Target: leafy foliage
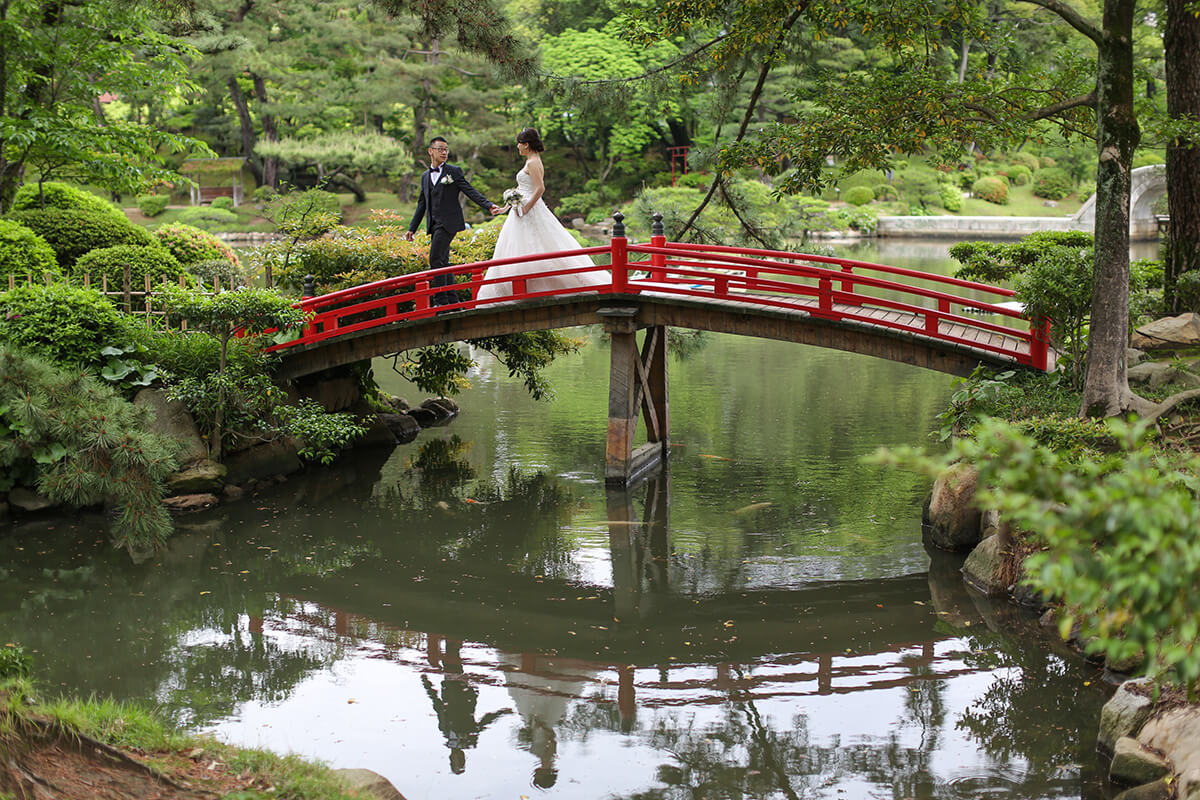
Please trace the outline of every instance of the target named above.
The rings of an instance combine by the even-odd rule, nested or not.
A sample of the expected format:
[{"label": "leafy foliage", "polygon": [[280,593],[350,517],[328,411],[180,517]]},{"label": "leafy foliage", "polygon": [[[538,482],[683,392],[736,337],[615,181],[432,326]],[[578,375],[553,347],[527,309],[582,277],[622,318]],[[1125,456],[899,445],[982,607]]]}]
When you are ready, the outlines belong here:
[{"label": "leafy foliage", "polygon": [[0,341],[33,353],[60,365],[83,366],[101,365],[105,362],[101,352],[108,345],[129,340],[132,322],[118,311],[111,302],[96,290],[72,287],[63,282],[47,285],[20,286],[0,295]]},{"label": "leafy foliage", "polygon": [[1074,181],[1066,170],[1056,167],[1051,167],[1037,171],[1033,177],[1033,191],[1034,195],[1052,200],[1059,200],[1068,196],[1074,188]]},{"label": "leafy foliage", "polygon": [[1008,184],[1003,178],[996,176],[984,176],[975,181],[971,188],[974,195],[988,202],[1005,206],[1008,202]]},{"label": "leafy foliage", "polygon": [[[155,288],[165,280],[176,281],[185,274],[183,267],[167,249],[156,246],[119,245],[90,251],[79,258],[72,269],[74,275],[88,274],[93,283],[101,286],[101,279],[106,278],[110,288],[123,286],[125,270],[128,266],[132,291],[143,291],[147,277]],[[134,308],[144,307],[144,297],[133,297]]]},{"label": "leafy foliage", "polygon": [[72,209],[46,208],[12,212],[7,217],[32,230],[39,235],[54,249],[60,266],[68,269],[81,257],[92,250],[124,244],[143,246],[150,246],[155,242],[147,231],[129,221],[123,216],[118,219],[104,214]]},{"label": "leafy foliage", "polygon": [[167,195],[151,194],[137,195],[136,201],[138,209],[147,217],[154,218],[165,211],[170,199]]},{"label": "leafy foliage", "polygon": [[10,274],[19,278],[27,276],[36,281],[42,281],[45,275],[58,276],[60,272],[54,250],[39,236],[28,228],[12,220],[0,219],[0,279],[6,279]]},{"label": "leafy foliage", "polygon": [[217,237],[199,228],[181,223],[173,223],[160,226],[153,231],[154,238],[173,255],[179,263],[187,267],[198,262],[220,259],[228,262],[235,266],[240,266],[240,260],[236,253],[227,244]]},{"label": "leafy foliage", "polygon": [[327,464],[331,463],[339,451],[367,432],[367,427],[359,422],[350,414],[327,412],[317,401],[305,398],[296,405],[281,406],[276,411],[283,429],[286,433],[299,439],[304,443],[298,453],[304,459]]},{"label": "leafy foliage", "polygon": [[202,382],[197,395],[208,393],[203,381],[215,381],[213,422],[209,445],[214,458],[219,460],[222,453],[227,392],[238,388],[236,379],[227,373],[229,343],[235,334],[256,335],[271,329],[282,331],[301,325],[307,318],[307,314],[274,290],[244,287],[209,295],[189,291],[177,286],[165,285],[161,296],[168,310],[187,320],[190,324],[214,335],[219,343],[218,372],[203,378],[191,378]]},{"label": "leafy foliage", "polygon": [[118,545],[140,550],[163,542],[172,528],[162,502],[165,478],[175,469],[176,442],[148,432],[146,412],[119,398],[113,390],[81,371],[57,369],[46,362],[6,346],[0,346],[0,468],[0,481],[32,476],[39,491],[49,498],[78,508],[109,501],[119,508],[113,527]]},{"label": "leafy foliage", "polygon": [[1200,457],[1155,449],[1148,440],[1149,426],[1112,421],[1107,424],[1120,450],[1104,458],[1067,459],[1002,422],[989,420],[976,427],[974,438],[958,440],[946,459],[921,459],[906,453],[899,460],[919,464],[924,471],[935,472],[952,460],[968,460],[980,470],[978,502],[994,509],[1042,546],[1025,561],[1026,580],[1036,589],[1064,604],[1058,631],[1065,637],[1076,623],[1088,650],[1119,662],[1144,651],[1150,677],[1188,689],[1193,697],[1200,684],[1200,600],[1195,591],[1195,577],[1200,571],[1200,540],[1193,534],[1200,523]]},{"label": "leafy foliage", "polygon": [[239,224],[239,218],[233,210],[211,206],[195,206],[187,208],[180,212],[177,218],[178,222],[203,229],[223,229]]},{"label": "leafy foliage", "polygon": [[1176,296],[1181,307],[1196,312],[1200,312],[1200,270],[1190,270],[1177,275],[1175,288]]},{"label": "leafy foliage", "polygon": [[126,220],[123,212],[110,202],[84,189],[57,181],[49,181],[41,184],[35,183],[25,184],[16,191],[11,210],[23,210],[47,208],[54,208],[79,211],[102,215],[120,221]]},{"label": "leafy foliage", "polygon": [[872,202],[875,198],[874,192],[870,187],[864,186],[855,186],[848,189],[843,196],[843,200],[847,203],[854,206],[860,206]]},{"label": "leafy foliage", "polygon": [[7,211],[28,166],[44,178],[55,176],[122,192],[142,192],[155,183],[175,176],[164,164],[164,157],[191,148],[207,153],[206,145],[151,125],[112,114],[98,124],[96,97],[108,93],[134,103],[154,97],[161,100],[172,96],[176,87],[186,86],[185,46],[159,31],[153,8],[149,4],[102,0],[48,4],[32,0],[15,0],[4,5],[0,20],[0,74],[4,75],[0,108],[0,210]]}]

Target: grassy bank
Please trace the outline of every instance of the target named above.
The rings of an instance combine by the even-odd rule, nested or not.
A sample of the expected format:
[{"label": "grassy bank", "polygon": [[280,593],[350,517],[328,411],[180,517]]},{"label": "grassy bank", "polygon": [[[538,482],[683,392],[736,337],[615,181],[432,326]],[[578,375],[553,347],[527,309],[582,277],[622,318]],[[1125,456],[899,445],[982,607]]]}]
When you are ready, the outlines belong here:
[{"label": "grassy bank", "polygon": [[0,679],[0,799],[34,797],[120,798],[130,800],[197,800],[216,797],[231,800],[265,800],[270,797],[296,800],[368,800],[372,796],[350,789],[330,768],[291,756],[281,756],[259,750],[237,748],[171,728],[151,712],[137,706],[108,699],[41,699],[28,677]]}]

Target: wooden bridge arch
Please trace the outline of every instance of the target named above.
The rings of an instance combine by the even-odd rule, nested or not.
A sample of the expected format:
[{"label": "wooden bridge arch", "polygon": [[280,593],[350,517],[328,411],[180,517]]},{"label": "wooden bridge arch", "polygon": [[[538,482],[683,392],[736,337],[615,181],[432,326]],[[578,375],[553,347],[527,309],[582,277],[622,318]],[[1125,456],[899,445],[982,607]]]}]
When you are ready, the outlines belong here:
[{"label": "wooden bridge arch", "polygon": [[[1023,320],[1011,290],[908,269],[844,259],[787,252],[666,242],[658,214],[649,244],[628,244],[619,213],[610,245],[463,265],[401,276],[301,301],[313,316],[299,338],[268,348],[282,357],[281,376],[292,379],[348,363],[428,345],[530,331],[601,323],[612,337],[606,458],[606,481],[627,484],[667,455],[669,439],[666,328],[681,327],[790,341],[875,356],[957,375],[968,375],[979,363],[1045,370],[1053,366],[1048,323]],[[581,290],[529,291],[530,280],[567,274],[575,270],[542,270],[512,281],[512,296],[496,302],[477,300],[488,267],[582,254],[610,256],[611,284]],[[431,307],[432,278],[446,272],[468,279],[456,285],[464,299],[451,306]],[[647,443],[634,449],[638,416],[645,420]]]}]

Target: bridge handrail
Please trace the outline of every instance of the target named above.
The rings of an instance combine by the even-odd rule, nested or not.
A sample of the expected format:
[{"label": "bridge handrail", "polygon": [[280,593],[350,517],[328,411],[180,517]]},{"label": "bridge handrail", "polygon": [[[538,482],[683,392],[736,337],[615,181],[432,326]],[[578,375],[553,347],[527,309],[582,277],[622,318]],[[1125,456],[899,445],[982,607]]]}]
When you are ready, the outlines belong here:
[{"label": "bridge handrail", "polygon": [[[648,243],[630,243],[619,233],[606,245],[496,259],[395,276],[299,301],[298,307],[314,313],[301,338],[269,347],[273,351],[323,340],[380,325],[431,317],[436,311],[481,308],[500,303],[582,292],[623,295],[667,294],[706,299],[720,298],[765,306],[796,309],[796,305],[771,294],[813,297],[801,307],[815,317],[861,321],[1008,355],[1037,368],[1046,369],[1050,323],[1030,320],[1027,331],[954,313],[951,306],[1013,319],[1025,319],[1020,310],[951,292],[960,290],[1007,299],[1016,295],[1012,289],[917,270],[843,258],[768,249],[667,242],[659,227]],[[550,270],[517,276],[484,278],[490,267],[610,254],[612,264]],[[570,290],[529,291],[527,281],[587,271],[611,270],[609,282]],[[469,299],[434,309],[432,294],[470,289]],[[483,285],[513,283],[512,292],[500,298],[477,300]],[[434,278],[470,273],[470,282],[433,286]],[[1010,345],[977,340],[971,330],[996,334],[1014,343]],[[870,308],[899,311],[914,318],[879,318]],[[902,296],[898,299],[863,293],[860,288]],[[895,279],[917,279],[931,286],[902,283]],[[933,302],[933,307],[912,303],[915,298]],[[644,256],[646,260],[631,260],[630,256]],[[956,327],[940,329],[942,322]],[[360,318],[372,311],[371,319]]]},{"label": "bridge handrail", "polygon": [[[826,278],[940,300],[946,300],[1000,315],[1023,319],[1021,312],[982,301],[877,277],[819,267],[779,264],[775,262],[732,256],[722,256],[717,263],[752,267],[817,279]],[[1009,297],[1015,295],[1012,290],[909,270],[910,276],[935,282],[942,277],[946,282],[957,281],[956,285]],[[660,247],[639,244],[629,246],[629,250],[649,254],[675,255],[674,242],[670,246]],[[871,267],[868,262],[856,262],[848,260],[840,263]],[[632,269],[643,271],[646,266],[642,263],[628,265]],[[704,275],[700,272],[687,274],[695,276]],[[663,270],[664,266],[650,268]],[[754,277],[746,280],[762,280]],[[843,290],[846,295],[853,294]]]},{"label": "bridge handrail", "polygon": [[[851,259],[813,254],[801,254],[784,251],[736,247],[721,245],[703,245],[691,243],[672,242],[665,245],[676,250],[692,250],[706,252],[726,252],[758,255],[786,260],[841,264],[844,270],[846,266],[871,269],[881,272],[913,278],[923,279],[969,289],[988,292],[1009,297],[1015,296],[1015,290],[971,281],[951,276],[943,276],[903,267],[898,267]],[[628,249],[635,252],[648,252],[652,244],[629,244]]]}]

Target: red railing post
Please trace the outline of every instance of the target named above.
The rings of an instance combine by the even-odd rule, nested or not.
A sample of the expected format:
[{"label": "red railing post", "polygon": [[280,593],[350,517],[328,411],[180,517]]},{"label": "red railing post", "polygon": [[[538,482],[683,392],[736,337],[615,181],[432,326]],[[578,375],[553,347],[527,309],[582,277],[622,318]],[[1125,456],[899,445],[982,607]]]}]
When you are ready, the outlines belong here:
[{"label": "red railing post", "polygon": [[[841,291],[848,293],[852,293],[854,290],[854,281],[844,278],[841,282]],[[853,265],[843,263],[841,268],[843,275],[850,275],[853,271]]]},{"label": "red railing post", "polygon": [[[666,241],[661,212],[655,212],[652,216],[652,221],[650,244],[655,247],[665,247]],[[652,253],[651,258],[651,279],[656,282],[665,281],[666,277],[665,267],[666,261],[665,253]]]},{"label": "red railing post", "polygon": [[417,293],[415,300],[415,311],[428,311],[430,308],[430,298],[428,293],[429,285],[429,281],[418,281],[415,285],[415,290]]},{"label": "red railing post", "polygon": [[949,300],[942,298],[938,298],[938,302],[937,315],[931,310],[925,314],[925,325],[926,331],[932,335],[937,336],[939,332],[939,323],[942,315],[950,313],[950,305]]},{"label": "red railing post", "polygon": [[821,311],[828,312],[832,312],[832,283],[829,277],[825,276],[819,278],[818,285],[818,306]]},{"label": "red railing post", "polygon": [[475,268],[472,272],[470,284],[470,297],[471,301],[476,301],[478,298],[478,294],[481,287],[480,285],[482,281],[484,273],[484,270],[480,268]]},{"label": "red railing post", "polygon": [[1030,366],[1041,371],[1046,371],[1049,365],[1048,358],[1051,324],[1049,319],[1042,318],[1031,322]]},{"label": "red railing post", "polygon": [[624,215],[618,212],[613,215],[614,223],[612,230],[611,247],[611,267],[613,291],[617,293],[623,293],[628,291],[628,264],[626,231],[623,223]]}]

